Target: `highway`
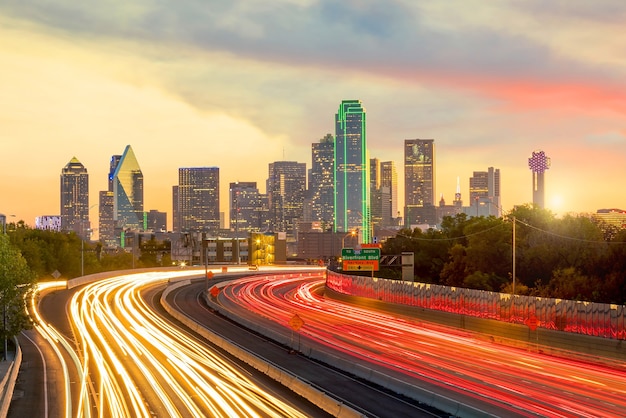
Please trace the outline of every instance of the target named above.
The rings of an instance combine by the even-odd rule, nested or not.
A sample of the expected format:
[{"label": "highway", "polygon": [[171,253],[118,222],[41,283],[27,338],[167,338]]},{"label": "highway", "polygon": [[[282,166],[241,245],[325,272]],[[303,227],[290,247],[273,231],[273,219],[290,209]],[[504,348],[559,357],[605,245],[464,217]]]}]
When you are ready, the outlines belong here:
[{"label": "highway", "polygon": [[340,302],[323,296],[323,280],[322,273],[317,279],[257,277],[232,282],[220,291],[217,301],[224,311],[235,312],[243,317],[253,315],[278,324],[288,333],[294,313],[303,320],[300,336],[339,352],[348,353],[358,361],[402,375],[405,380],[417,386],[427,384],[450,396],[464,399],[478,409],[500,416],[607,417],[623,417],[626,410],[626,373],[623,364],[613,367],[551,356],[491,343],[464,331],[422,322],[413,318],[381,312]]},{"label": "highway", "polygon": [[[21,338],[46,338],[48,347],[36,341],[49,365],[48,393],[43,416],[87,417],[94,416],[254,416],[327,417],[326,413],[182,327],[164,312],[158,298],[169,282],[198,276],[198,271],[130,274],[103,280],[71,290],[64,289],[64,283],[50,283],[31,304],[31,311],[38,320],[38,336],[30,332]],[[545,416],[620,417],[626,409],[626,368],[618,364],[614,367],[565,359],[493,344],[470,333],[338,301],[323,295],[323,270],[318,275],[307,279],[256,272],[254,276],[223,283],[215,300],[223,311],[257,323],[260,328],[274,328],[307,346],[315,345],[371,372],[378,371],[413,388],[433,392],[466,405],[472,416]],[[441,412],[347,374],[272,342],[257,333],[246,331],[205,306],[202,295],[206,285],[202,278],[170,294],[169,301],[175,309],[225,339],[234,340],[272,362],[296,374],[324,392],[328,392],[366,417],[411,417],[446,416]],[[9,416],[23,416],[28,407],[23,401],[20,409],[12,407]],[[301,321],[297,334],[292,328],[295,313]],[[217,271],[211,285],[217,284],[221,275]]]},{"label": "highway", "polygon": [[[267,338],[261,333],[248,330],[208,309],[204,302],[203,294],[206,286],[204,280],[198,280],[168,293],[166,304],[171,306],[189,321],[205,329],[210,330],[211,334],[232,344],[237,349],[241,347],[270,366],[278,368],[298,377],[308,386],[330,396],[353,410],[358,416],[375,417],[411,418],[428,417],[445,417],[450,416],[442,411],[425,405],[388,390],[323,363],[316,361]],[[261,328],[276,326],[276,324],[265,323],[255,314],[251,312],[250,317],[253,321],[258,321]],[[214,285],[221,279],[218,274],[209,286]]]},{"label": "highway", "polygon": [[[64,401],[52,403],[57,405],[55,410],[46,410],[41,416],[89,417],[188,417],[193,416],[232,417],[236,416],[265,417],[288,417],[328,416],[307,401],[276,385],[268,384],[266,376],[248,368],[216,351],[200,340],[167,321],[147,304],[142,294],[157,286],[165,287],[169,279],[199,274],[182,271],[178,273],[172,271],[131,274],[104,279],[71,291],[59,288],[63,283],[49,284],[50,288],[42,292],[41,300],[33,299],[30,308],[38,323],[37,330],[49,343],[58,364],[56,386],[65,388],[52,396]],[[54,306],[46,304],[47,293],[52,294],[59,303]],[[69,326],[58,317],[63,316],[69,319]],[[41,306],[47,306],[46,314],[40,311]]]}]

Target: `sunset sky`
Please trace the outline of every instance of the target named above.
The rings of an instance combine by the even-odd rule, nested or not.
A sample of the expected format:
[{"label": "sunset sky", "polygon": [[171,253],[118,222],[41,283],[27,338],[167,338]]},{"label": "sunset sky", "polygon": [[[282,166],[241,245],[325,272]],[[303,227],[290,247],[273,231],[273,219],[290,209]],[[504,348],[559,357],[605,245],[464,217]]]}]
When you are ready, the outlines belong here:
[{"label": "sunset sky", "polygon": [[[0,4],[0,135],[2,148],[0,213],[34,226],[35,216],[60,214],[60,170],[75,156],[86,166],[90,177],[90,206],[98,203],[98,192],[106,189],[110,157],[131,144],[143,172],[145,210],[167,211],[171,227],[171,187],[177,183],[178,167],[219,166],[222,208],[226,213],[229,181],[256,181],[264,193],[269,163],[282,160],[304,162],[311,167],[311,144],[334,130],[334,116],[342,99],[360,99],[367,112],[368,147],[372,158],[397,162],[401,208],[403,204],[403,141],[412,138],[434,139],[436,148],[436,194],[452,202],[458,176],[466,206],[470,176],[491,166],[501,169],[503,210],[532,201],[531,174],[527,161],[534,150],[543,150],[553,161],[546,175],[546,206],[557,214],[626,207],[626,30],[626,4],[623,0],[511,1],[486,2],[482,0],[436,1],[306,0],[150,1],[3,0]],[[90,212],[93,227],[97,227],[97,205]]]}]

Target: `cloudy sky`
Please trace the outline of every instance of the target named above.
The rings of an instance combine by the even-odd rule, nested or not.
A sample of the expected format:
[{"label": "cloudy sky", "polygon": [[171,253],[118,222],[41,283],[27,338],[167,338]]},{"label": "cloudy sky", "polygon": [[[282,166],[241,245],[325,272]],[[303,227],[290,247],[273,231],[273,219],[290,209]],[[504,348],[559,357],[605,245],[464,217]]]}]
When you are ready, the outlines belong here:
[{"label": "cloudy sky", "polygon": [[[132,145],[145,177],[145,208],[166,211],[171,225],[171,187],[178,182],[178,167],[220,166],[222,201],[226,202],[229,181],[256,181],[264,193],[269,162],[285,160],[311,163],[311,144],[334,130],[334,116],[342,99],[360,99],[366,109],[369,156],[396,162],[403,205],[403,139],[433,138],[436,146],[436,194],[451,204],[458,176],[466,205],[470,175],[491,166],[501,169],[503,209],[533,201],[528,159],[536,149],[545,151],[553,163],[546,174],[547,206],[555,212],[594,212],[600,208],[616,207],[626,209],[626,53],[626,3],[621,0],[482,1],[352,0],[185,0],[170,2],[148,0],[79,2],[72,0],[3,0],[0,4],[0,136],[2,147],[0,212],[34,225],[36,215],[59,215],[59,177],[62,169],[75,155],[89,170],[91,205],[97,204],[97,192],[106,189],[109,158]],[[97,209],[91,208],[92,225],[97,226]]]}]

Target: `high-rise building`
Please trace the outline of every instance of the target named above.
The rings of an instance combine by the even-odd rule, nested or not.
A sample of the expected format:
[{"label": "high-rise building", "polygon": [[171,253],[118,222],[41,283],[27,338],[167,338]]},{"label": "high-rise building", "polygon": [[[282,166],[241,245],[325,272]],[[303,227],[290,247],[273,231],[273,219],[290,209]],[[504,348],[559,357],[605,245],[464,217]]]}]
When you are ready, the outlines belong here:
[{"label": "high-rise building", "polygon": [[293,241],[296,235],[296,226],[303,214],[303,205],[306,189],[306,164],[290,161],[279,161],[269,164],[269,175],[266,188],[269,201],[269,212],[270,230],[274,232],[286,232],[288,242]]},{"label": "high-rise building", "polygon": [[263,231],[266,214],[263,210],[262,196],[259,192],[256,182],[232,182],[229,187],[229,208],[230,230],[238,232],[258,232]]},{"label": "high-rise building", "polygon": [[377,229],[390,225],[392,216],[391,209],[391,185],[389,181],[383,182],[383,174],[382,170],[383,164],[375,157],[370,160],[370,203],[371,225],[371,233],[374,235]]},{"label": "high-rise building", "polygon": [[433,139],[406,139],[404,146],[405,192],[405,226],[409,227],[422,224],[433,225],[437,223],[437,218],[435,206],[435,148]]},{"label": "high-rise building", "polygon": [[468,216],[492,216],[501,217],[500,190],[500,170],[489,166],[488,171],[475,171],[469,181],[470,206]]},{"label": "high-rise building", "polygon": [[389,196],[388,209],[383,210],[385,213],[389,212],[389,219],[383,219],[383,226],[393,226],[398,224],[395,219],[399,217],[398,208],[397,174],[395,163],[392,161],[388,161],[380,163],[380,186],[385,187],[389,189]]},{"label": "high-rise building", "polygon": [[531,158],[528,159],[529,168],[531,169],[532,173],[533,197],[533,204],[540,208],[545,208],[545,171],[550,168],[551,162],[550,158],[546,156],[545,152],[540,150],[538,151],[533,151]]},{"label": "high-rise building", "polygon": [[178,201],[178,218],[177,223],[181,230],[176,232],[197,232],[202,231],[215,233],[220,229],[219,167],[191,167],[189,168],[179,168]]},{"label": "high-rise building", "polygon": [[311,215],[309,220],[321,223],[324,230],[333,225],[334,211],[334,138],[331,134],[327,134],[317,143],[312,143],[312,165],[309,174],[309,195],[311,203]]},{"label": "high-rise building", "polygon": [[77,158],[73,157],[62,170],[60,178],[61,230],[66,231],[74,231],[83,239],[88,239],[90,230],[89,213],[89,178],[87,170]]},{"label": "high-rise building", "polygon": [[361,242],[370,243],[371,237],[370,178],[366,136],[366,112],[359,100],[343,100],[335,117],[336,125],[335,154],[334,162],[335,184],[334,190],[335,194],[334,208],[335,214],[335,232],[348,232],[358,229],[361,236]]},{"label": "high-rise building", "polygon": [[104,243],[105,247],[115,247],[117,242],[116,237],[114,214],[114,195],[113,191],[100,191],[99,196],[99,240]]},{"label": "high-rise building", "polygon": [[112,174],[110,174],[110,182],[112,189],[114,200],[114,211],[113,215],[115,224],[116,231],[123,231],[128,229],[137,230],[141,230],[145,229],[144,213],[143,186],[143,175],[137,160],[131,146],[129,144],[118,161],[117,156],[112,156],[111,163]]},{"label": "high-rise building", "polygon": [[172,188],[172,224],[173,222],[172,231],[175,232],[180,232],[181,230],[180,223],[179,206],[179,200],[178,185],[174,185]]}]

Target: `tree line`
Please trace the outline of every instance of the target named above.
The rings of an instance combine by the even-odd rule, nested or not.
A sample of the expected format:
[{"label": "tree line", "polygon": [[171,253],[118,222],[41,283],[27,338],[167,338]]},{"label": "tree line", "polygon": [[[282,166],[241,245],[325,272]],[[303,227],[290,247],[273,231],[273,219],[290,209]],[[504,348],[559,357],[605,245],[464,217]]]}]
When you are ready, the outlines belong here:
[{"label": "tree line", "polygon": [[171,245],[169,241],[158,242],[153,238],[140,242],[134,254],[123,249],[105,250],[100,242],[83,241],[78,235],[73,232],[68,233],[46,230],[32,229],[21,222],[17,224],[8,224],[7,233],[13,246],[18,249],[26,261],[29,268],[38,279],[42,280],[53,279],[56,271],[63,278],[71,279],[79,276],[108,271],[122,270],[136,268],[172,266],[170,249]]},{"label": "tree line", "polygon": [[[515,265],[515,293],[534,296],[619,304],[626,304],[626,230],[610,225],[597,218],[582,214],[568,214],[558,218],[550,211],[531,205],[517,206],[503,217],[469,217],[464,214],[443,218],[440,228],[423,231],[419,228],[402,230],[393,238],[386,240],[382,247],[382,254],[399,254],[413,251],[415,280],[421,282],[509,293],[513,290],[513,266]],[[400,274],[397,270],[381,269],[379,276],[399,279]],[[515,228],[515,263],[513,263],[513,228]]]}]

